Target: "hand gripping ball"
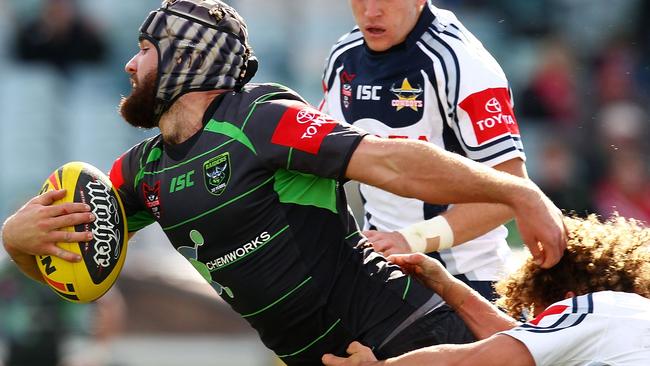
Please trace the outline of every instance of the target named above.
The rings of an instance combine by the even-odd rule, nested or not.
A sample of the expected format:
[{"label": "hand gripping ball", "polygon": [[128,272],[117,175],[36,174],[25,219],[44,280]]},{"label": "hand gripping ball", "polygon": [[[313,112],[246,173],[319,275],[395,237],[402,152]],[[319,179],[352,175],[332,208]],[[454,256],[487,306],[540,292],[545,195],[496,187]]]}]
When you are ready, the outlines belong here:
[{"label": "hand gripping ball", "polygon": [[92,231],[93,239],[87,242],[65,243],[56,243],[59,247],[81,255],[82,261],[75,263],[68,262],[54,256],[48,255],[36,257],[38,266],[45,280],[52,290],[64,299],[74,302],[88,302],[96,300],[109,290],[117,279],[123,265],[126,255],[128,236],[127,224],[123,206],[119,196],[106,175],[90,164],[81,162],[70,162],[57,169],[46,180],[40,193],[57,189],[67,189],[67,194],[63,199],[54,203],[79,202],[88,204],[96,218],[95,222],[65,228],[70,231]]}]

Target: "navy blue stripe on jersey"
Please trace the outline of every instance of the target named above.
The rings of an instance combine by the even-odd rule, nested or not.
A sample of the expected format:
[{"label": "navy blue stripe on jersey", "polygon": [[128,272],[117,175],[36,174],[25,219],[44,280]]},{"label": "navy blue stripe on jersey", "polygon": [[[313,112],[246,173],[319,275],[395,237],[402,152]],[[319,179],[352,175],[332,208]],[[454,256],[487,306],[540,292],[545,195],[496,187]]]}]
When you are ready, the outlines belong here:
[{"label": "navy blue stripe on jersey", "polygon": [[[469,146],[463,138],[461,133],[458,134],[461,136],[461,141],[467,150],[472,152],[476,151],[478,152],[483,151],[487,148],[489,148],[499,144],[505,141],[513,140],[519,143],[521,142],[521,137],[514,135],[507,135],[495,140],[488,143],[482,144],[481,147],[473,147]],[[517,149],[522,150],[521,147]]]},{"label": "navy blue stripe on jersey", "polygon": [[[436,73],[432,72],[431,74],[427,73],[430,82],[435,93],[439,113],[441,117],[445,119],[445,121],[443,124],[443,130],[451,126],[450,116],[446,112],[445,108],[443,104],[443,99],[440,95],[437,87],[438,83],[438,79]],[[446,70],[443,59],[439,58],[443,71],[446,76]],[[431,52],[435,54],[435,51],[431,51]]]},{"label": "navy blue stripe on jersey", "polygon": [[[438,60],[444,76],[445,80],[445,93],[448,97],[450,94],[450,81],[449,72],[447,68],[447,64],[441,54],[431,47],[426,43],[419,42],[418,44],[425,48],[429,52],[433,54]],[[452,104],[451,99],[447,97],[448,98],[444,98],[447,102],[447,106],[449,110],[453,110],[454,108]],[[440,115],[447,117],[452,117],[452,115],[447,113],[443,109]],[[438,89],[434,87],[438,99],[440,104],[441,104],[442,99],[438,93]],[[434,72],[434,77],[433,79],[437,81],[436,77]],[[437,83],[431,85],[437,85]]]},{"label": "navy blue stripe on jersey", "polygon": [[[527,324],[521,326],[522,330],[533,333],[552,333],[556,332],[572,327],[579,325],[586,318],[587,314],[581,314],[576,320],[569,324],[560,326],[555,324],[554,327],[548,327],[548,329],[539,329],[541,328],[528,329]],[[563,323],[567,322],[568,314],[564,314],[566,315],[562,317]]]},{"label": "navy blue stripe on jersey", "polygon": [[[429,27],[428,31],[422,36],[421,41],[428,46],[429,49],[437,51],[438,54],[446,58],[446,64],[453,65],[454,72],[448,73],[447,81],[450,85],[448,94],[448,98],[453,108],[454,117],[457,119],[455,109],[459,102],[460,86],[460,82],[462,75],[458,58],[456,53],[448,43],[436,32],[435,28]],[[455,80],[449,78],[449,74],[455,76]]]},{"label": "navy blue stripe on jersey", "polygon": [[460,28],[454,24],[450,24],[449,26],[451,30],[448,29],[441,33],[454,37],[464,43],[468,44],[470,43],[468,38],[466,34]]},{"label": "navy blue stripe on jersey", "polygon": [[355,27],[352,31],[342,36],[332,48],[330,54],[333,54],[343,48],[347,45],[362,38],[363,37],[359,28]]},{"label": "navy blue stripe on jersey", "polygon": [[[434,91],[439,113],[442,118],[444,118],[445,122],[443,122],[443,140],[444,146],[447,151],[451,151],[466,157],[467,155],[460,145],[458,139],[451,126],[454,124],[451,121],[452,116],[447,113],[443,104],[443,100],[437,87],[438,83],[437,73],[433,72],[431,74],[427,73]],[[422,44],[422,46],[437,57],[439,61],[446,79],[448,79],[448,75],[446,66],[444,60],[437,52]],[[425,219],[432,218],[425,215]],[[446,86],[446,92],[448,95],[448,90]],[[448,101],[448,97],[443,99]],[[449,105],[450,109],[454,108],[450,105]]]},{"label": "navy blue stripe on jersey", "polygon": [[[560,331],[580,324],[588,315],[593,313],[594,310],[593,295],[591,293],[584,297],[572,297],[572,306],[571,313],[563,314],[554,324],[544,327],[537,326],[529,323],[521,325],[519,330],[535,333],[550,333]],[[587,302],[586,307],[586,312],[580,308],[579,299],[586,299]]]},{"label": "navy blue stripe on jersey", "polygon": [[334,78],[337,72],[334,72],[335,66],[338,62],[338,57],[347,49],[363,45],[363,36],[358,28],[355,28],[349,33],[341,37],[337,43],[332,48],[330,52],[330,58],[326,61],[325,68],[322,79],[326,81],[327,90],[329,90],[334,82],[333,78]]},{"label": "navy blue stripe on jersey", "polygon": [[[452,127],[457,133],[455,134],[460,137],[460,142],[467,153],[467,157],[478,162],[487,161],[511,151],[517,150],[523,153],[523,145],[519,136],[509,134],[488,143],[484,144],[479,147],[473,147],[467,144],[457,124],[453,124]],[[514,141],[514,147],[509,141]]]},{"label": "navy blue stripe on jersey", "polygon": [[446,30],[441,33],[444,34],[456,39],[462,42],[463,40],[461,38],[454,34]]},{"label": "navy blue stripe on jersey", "polygon": [[[447,29],[447,27],[441,28],[439,29],[437,25],[440,24],[436,22],[436,23],[432,24],[430,28],[436,31],[437,33],[444,34],[451,37],[456,39],[462,42],[464,42],[462,38],[458,35],[451,32]],[[448,26],[453,27],[457,30],[459,30],[460,29],[453,24],[449,24]]]},{"label": "navy blue stripe on jersey", "polygon": [[[452,124],[452,128],[456,131],[456,135],[459,136],[461,144],[467,153],[467,157],[476,161],[487,161],[509,151],[517,150],[523,152],[524,148],[520,136],[509,134],[477,147],[470,146],[465,139],[461,130],[457,123]],[[509,142],[514,141],[514,146]]]},{"label": "navy blue stripe on jersey", "polygon": [[483,158],[473,159],[474,161],[479,162],[486,162],[496,158],[509,152],[517,150],[523,153],[523,149],[517,148],[513,146],[512,147],[502,150],[499,152],[488,156]]}]

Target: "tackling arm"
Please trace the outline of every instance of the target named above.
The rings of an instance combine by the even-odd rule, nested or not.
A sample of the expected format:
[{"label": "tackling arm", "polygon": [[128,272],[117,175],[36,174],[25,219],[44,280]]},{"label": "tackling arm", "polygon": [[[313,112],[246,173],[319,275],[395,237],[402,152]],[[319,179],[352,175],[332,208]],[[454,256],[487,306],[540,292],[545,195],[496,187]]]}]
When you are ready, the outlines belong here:
[{"label": "tackling arm", "polygon": [[363,182],[405,197],[412,197],[431,203],[452,202],[456,203],[479,202],[501,203],[510,206],[516,214],[522,238],[539,264],[546,268],[550,267],[558,262],[566,245],[566,234],[562,221],[562,214],[534,183],[493,169],[445,151],[432,145],[417,141],[383,139],[366,135],[352,155],[346,173],[347,178]]},{"label": "tackling arm", "polygon": [[388,260],[398,265],[406,272],[416,277],[425,285],[440,295],[447,304],[455,310],[475,336],[479,339],[485,339],[501,331],[508,330],[518,325],[517,321],[505,314],[467,285],[453,276],[436,260],[421,253],[403,255],[395,255],[388,257]]},{"label": "tackling arm", "polygon": [[[472,203],[454,205],[442,215],[449,223],[453,231],[454,237],[454,245],[460,244],[473,239],[495,228],[513,218],[514,212],[507,206],[500,204]],[[509,173],[524,178],[528,178],[525,166],[523,160],[515,158],[495,166],[494,169]]]},{"label": "tackling arm", "polygon": [[499,334],[482,341],[461,345],[441,345],[423,348],[409,352],[400,356],[381,361],[377,361],[369,348],[357,342],[351,343],[347,350],[349,357],[345,358],[327,354],[322,357],[323,364],[327,366],[408,366],[412,365],[469,366],[479,365],[486,366],[534,366],[535,362],[529,351],[523,344],[511,337]]},{"label": "tackling arm", "polygon": [[485,340],[463,345],[443,345],[430,347],[416,350],[395,358],[391,359],[385,361],[385,365],[423,365],[427,364],[465,366],[477,365],[488,366],[502,366],[506,365],[527,366],[534,366],[535,362],[527,348],[523,344],[511,337],[499,334],[491,337]]},{"label": "tackling arm", "polygon": [[[364,232],[376,251],[389,255],[393,254],[415,252],[422,252],[427,253],[449,248],[466,242],[486,233],[513,218],[514,212],[507,206],[502,204],[486,203],[465,203],[455,205],[439,216],[403,228],[394,232],[383,232],[372,230]],[[493,168],[524,178],[528,178],[523,160],[516,158],[502,163]]]}]

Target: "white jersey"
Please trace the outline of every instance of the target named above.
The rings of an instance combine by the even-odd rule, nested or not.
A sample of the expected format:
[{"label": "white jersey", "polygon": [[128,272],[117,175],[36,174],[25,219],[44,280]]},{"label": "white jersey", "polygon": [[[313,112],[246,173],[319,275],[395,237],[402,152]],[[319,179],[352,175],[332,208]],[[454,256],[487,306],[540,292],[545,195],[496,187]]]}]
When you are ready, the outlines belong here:
[{"label": "white jersey", "polygon": [[639,295],[630,293],[603,291],[560,301],[549,307],[534,320],[508,331],[502,333],[519,340],[527,347],[538,366],[547,365],[563,366],[576,365],[592,366],[603,365],[650,366],[650,300]]},{"label": "white jersey", "polygon": [[[331,51],[324,75],[325,96],[321,108],[333,116],[382,137],[415,139],[426,141],[479,162],[492,166],[516,158],[526,159],[513,111],[513,103],[505,74],[495,60],[475,37],[460,23],[453,13],[435,7],[429,3],[424,9],[414,29],[403,43],[384,52],[374,52],[366,47],[361,32],[357,29],[341,38]],[[441,260],[452,274],[463,274],[470,280],[496,280],[503,274],[503,266],[510,252],[506,242],[507,230],[502,226],[474,240],[440,252]],[[364,228],[392,231],[429,219],[445,211],[448,205],[430,205],[418,200],[400,197],[368,185],[360,185],[360,191],[364,202],[365,218]]]}]

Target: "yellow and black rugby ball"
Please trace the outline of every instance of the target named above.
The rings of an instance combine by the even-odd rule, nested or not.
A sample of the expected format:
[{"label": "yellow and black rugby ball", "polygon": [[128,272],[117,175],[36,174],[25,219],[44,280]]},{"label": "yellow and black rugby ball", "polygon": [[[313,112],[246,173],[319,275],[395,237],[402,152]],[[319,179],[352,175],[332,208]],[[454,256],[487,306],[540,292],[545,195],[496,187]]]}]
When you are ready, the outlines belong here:
[{"label": "yellow and black rugby ball", "polygon": [[75,263],[68,262],[50,255],[36,257],[38,266],[45,280],[53,291],[66,300],[74,302],[90,302],[99,298],[111,288],[120,273],[126,256],[128,233],[126,218],[121,200],[108,177],[98,169],[88,163],[80,162],[70,162],[57,169],[47,178],[40,193],[52,190],[67,189],[66,197],[54,203],[79,202],[88,204],[96,218],[94,222],[66,228],[66,230],[79,232],[92,231],[93,239],[87,242],[69,243],[56,243],[59,247],[81,255],[82,261]]}]

